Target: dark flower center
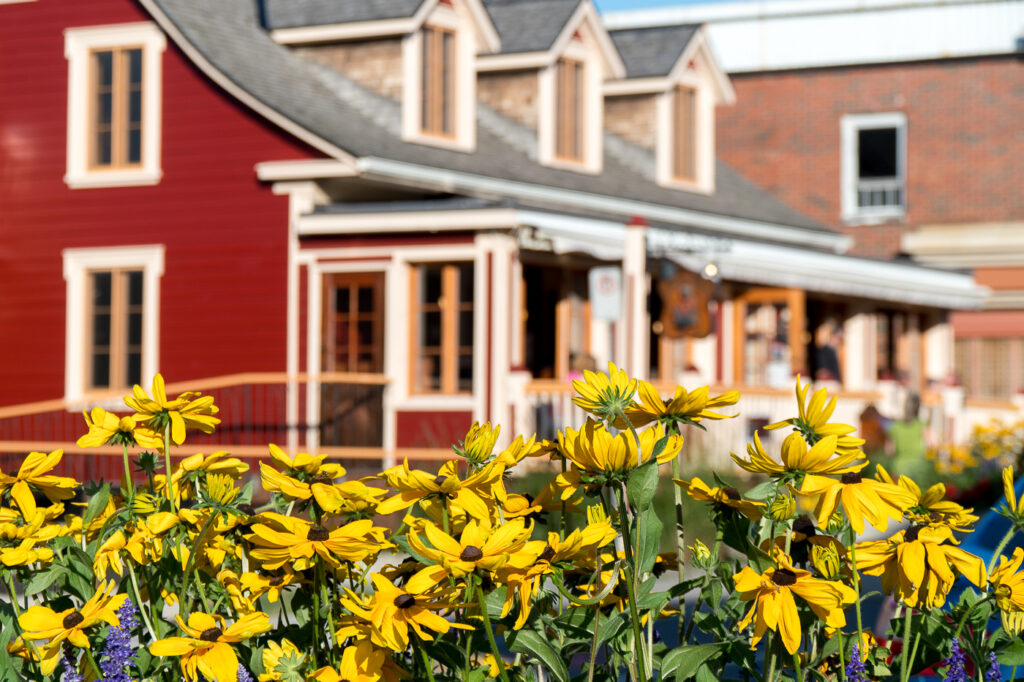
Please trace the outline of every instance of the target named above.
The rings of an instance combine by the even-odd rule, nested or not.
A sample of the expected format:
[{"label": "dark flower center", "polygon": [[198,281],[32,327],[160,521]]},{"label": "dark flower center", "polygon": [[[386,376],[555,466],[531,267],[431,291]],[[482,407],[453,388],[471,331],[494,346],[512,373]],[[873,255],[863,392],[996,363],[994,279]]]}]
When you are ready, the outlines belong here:
[{"label": "dark flower center", "polygon": [[807,516],[800,516],[793,522],[793,532],[800,533],[808,537],[812,537],[816,535],[816,529],[812,521]]},{"label": "dark flower center", "polygon": [[284,582],[284,578],[281,576],[272,576],[269,581],[269,585],[275,587],[281,586]]},{"label": "dark flower center", "polygon": [[73,628],[85,620],[83,615],[77,611],[73,611],[63,618],[62,624],[65,630]]},{"label": "dark flower center", "polygon": [[919,526],[911,526],[905,531],[904,538],[904,542],[912,542],[917,540],[921,527]]},{"label": "dark flower center", "polygon": [[739,491],[735,487],[727,486],[721,489],[724,494],[725,494],[728,499],[733,500],[740,500],[741,498]]},{"label": "dark flower center", "polygon": [[436,486],[440,487],[447,481],[448,477],[442,475],[438,475],[433,482]]},{"label": "dark flower center", "polygon": [[200,640],[210,642],[217,642],[222,634],[222,631],[218,628],[214,627],[206,630],[202,632],[200,636]]},{"label": "dark flower center", "polygon": [[238,505],[237,510],[248,516],[252,516],[256,515],[256,511],[254,507],[250,504],[246,503],[241,503],[243,504]]},{"label": "dark flower center", "polygon": [[460,555],[460,560],[470,562],[474,562],[478,561],[483,557],[483,553],[481,549],[471,545],[464,548]]},{"label": "dark flower center", "polygon": [[544,561],[549,562],[554,558],[555,552],[550,545],[546,545],[544,550],[538,558],[539,561]]},{"label": "dark flower center", "polygon": [[416,605],[416,601],[414,596],[409,594],[401,594],[394,599],[393,604],[400,609],[408,609]]},{"label": "dark flower center", "polygon": [[323,542],[329,539],[329,531],[325,528],[318,525],[310,527],[307,533],[307,540],[315,542]]},{"label": "dark flower center", "polygon": [[321,471],[313,476],[312,481],[314,483],[333,483],[333,478],[325,472]]},{"label": "dark flower center", "polygon": [[790,586],[796,583],[796,574],[791,570],[786,568],[775,570],[772,576],[772,580],[776,585],[783,586]]},{"label": "dark flower center", "polygon": [[842,475],[841,480],[842,484],[853,484],[861,482],[862,478],[861,474],[857,472],[847,472]]}]

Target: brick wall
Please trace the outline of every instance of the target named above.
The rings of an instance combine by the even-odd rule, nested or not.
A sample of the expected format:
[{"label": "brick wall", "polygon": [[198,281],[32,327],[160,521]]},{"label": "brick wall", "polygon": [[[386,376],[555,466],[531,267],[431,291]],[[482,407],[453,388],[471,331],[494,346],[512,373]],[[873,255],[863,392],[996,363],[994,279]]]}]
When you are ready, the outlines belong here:
[{"label": "brick wall", "polygon": [[654,150],[656,137],[656,96],[652,94],[630,95],[610,97],[605,97],[604,119],[607,130],[645,148]]},{"label": "brick wall", "polygon": [[335,69],[363,85],[385,96],[400,100],[402,91],[402,43],[400,39],[378,39],[372,40],[342,43],[329,45],[301,47],[296,49],[297,53],[307,58]]},{"label": "brick wall", "polygon": [[[1024,60],[1009,56],[980,59],[967,59],[731,75],[738,103],[717,109],[718,153],[724,160],[759,185],[816,220],[843,230],[856,239],[856,253],[888,258],[899,251],[900,234],[921,224],[1018,220],[1024,216],[1024,124]],[[840,118],[846,113],[904,112],[907,118],[907,212],[902,220],[878,225],[843,226],[840,217]]]},{"label": "brick wall", "polygon": [[538,73],[535,69],[526,71],[479,73],[477,84],[478,98],[480,102],[533,129],[538,129],[538,106],[537,101],[539,92]]}]

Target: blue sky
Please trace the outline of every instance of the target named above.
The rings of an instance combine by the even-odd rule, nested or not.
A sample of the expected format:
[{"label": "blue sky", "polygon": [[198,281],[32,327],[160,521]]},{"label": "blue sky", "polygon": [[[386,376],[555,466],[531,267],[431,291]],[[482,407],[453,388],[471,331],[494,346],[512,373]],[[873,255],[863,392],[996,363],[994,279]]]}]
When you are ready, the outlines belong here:
[{"label": "blue sky", "polygon": [[692,4],[696,2],[726,2],[730,0],[594,0],[598,8],[601,12],[631,9],[635,9],[655,7],[674,6]]}]

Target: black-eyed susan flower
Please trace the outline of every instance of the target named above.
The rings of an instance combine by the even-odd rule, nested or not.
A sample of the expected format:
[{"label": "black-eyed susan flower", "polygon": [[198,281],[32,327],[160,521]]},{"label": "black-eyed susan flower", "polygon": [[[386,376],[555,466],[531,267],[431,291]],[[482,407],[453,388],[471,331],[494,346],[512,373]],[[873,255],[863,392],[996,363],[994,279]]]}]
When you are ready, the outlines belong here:
[{"label": "black-eyed susan flower", "polygon": [[801,624],[794,596],[799,596],[827,626],[839,628],[845,625],[844,605],[854,602],[856,595],[852,589],[840,583],[814,578],[810,572],[795,568],[783,554],[776,553],[777,567],[767,569],[763,574],[759,574],[748,566],[733,577],[736,588],[742,600],[755,602],[745,616],[736,625],[741,630],[754,623],[754,636],[750,644],[756,645],[769,629],[778,632],[787,651],[792,654],[798,651],[801,640]]},{"label": "black-eyed susan flower", "polygon": [[728,415],[715,411],[720,408],[736,404],[740,397],[739,391],[730,391],[721,395],[712,397],[707,386],[701,387],[689,392],[681,386],[677,386],[672,399],[663,399],[652,384],[641,380],[638,384],[639,402],[628,408],[626,414],[632,424],[638,428],[654,421],[661,423],[666,426],[671,423],[700,425],[702,420],[716,420],[732,418],[738,415]]},{"label": "black-eyed susan flower", "polygon": [[637,389],[637,380],[630,378],[626,372],[620,369],[610,361],[608,374],[585,370],[583,380],[573,380],[573,386],[578,394],[571,400],[582,409],[602,419],[613,419],[620,418],[634,405],[633,397]]},{"label": "black-eyed susan flower", "polygon": [[89,412],[82,411],[88,428],[87,433],[79,438],[76,444],[80,447],[96,447],[108,444],[121,445],[138,445],[144,448],[162,448],[162,436],[155,431],[144,426],[138,425],[135,419],[130,416],[119,417],[115,414],[108,412],[98,405]]},{"label": "black-eyed susan flower", "polygon": [[817,519],[819,526],[825,526],[840,503],[852,527],[858,534],[863,532],[865,518],[875,528],[883,531],[887,529],[889,518],[899,521],[915,502],[913,495],[901,487],[862,476],[860,472],[845,472],[839,479],[813,474],[806,475],[800,488],[801,495],[818,496],[817,509]]},{"label": "black-eyed susan flower", "polygon": [[[460,577],[478,570],[494,571],[504,566],[515,556],[524,562],[530,559],[520,553],[533,527],[526,525],[520,517],[495,527],[471,518],[457,540],[427,520],[420,524],[421,530],[414,527],[409,532],[409,541],[420,555],[433,563],[443,566],[451,576]],[[430,544],[424,543],[421,533]]]},{"label": "black-eyed susan flower", "polygon": [[1012,520],[1018,528],[1024,526],[1024,496],[1019,501],[1016,495],[1014,474],[1012,466],[1007,466],[1002,471],[1002,478],[1005,500],[1005,507],[999,509],[999,513]]},{"label": "black-eyed susan flower", "polygon": [[410,629],[423,641],[433,641],[433,633],[445,634],[453,627],[473,630],[472,626],[453,623],[439,615],[437,611],[451,608],[445,599],[439,600],[437,586],[448,573],[443,566],[430,566],[419,571],[399,588],[384,576],[374,572],[370,577],[374,588],[374,594],[366,603],[360,603],[352,599],[342,599],[342,603],[354,614],[371,623],[373,627],[373,637],[378,644],[398,652],[405,651],[409,645],[409,633]]},{"label": "black-eyed susan flower", "polygon": [[329,513],[334,513],[340,510],[346,499],[336,480],[345,476],[346,470],[340,464],[325,462],[326,455],[311,455],[307,453],[298,453],[293,459],[276,445],[270,444],[269,449],[271,457],[281,470],[260,462],[262,486],[269,492],[279,493],[289,500],[307,501],[313,498],[321,509]]},{"label": "black-eyed susan flower", "polygon": [[986,567],[981,559],[956,546],[951,528],[944,526],[918,526],[914,525],[884,540],[858,543],[856,547],[856,568],[868,575],[881,576],[883,591],[903,600],[909,607],[916,607],[920,604],[935,608],[942,606],[958,574],[962,575],[978,587],[986,584]]},{"label": "black-eyed susan flower", "polygon": [[[604,425],[593,420],[589,420],[579,432],[569,428],[559,434],[559,451],[582,477],[583,483],[596,482],[624,480],[632,470],[654,458],[659,465],[672,461],[682,448],[683,440],[681,436],[675,435],[666,436],[661,425],[653,426],[639,433],[639,454],[637,440],[631,433],[621,432],[613,436]],[[666,442],[655,457],[656,444],[664,438]]]},{"label": "black-eyed susan flower", "polygon": [[272,513],[262,515],[263,522],[252,525],[251,534],[246,536],[252,546],[251,555],[264,569],[275,570],[287,564],[296,570],[304,570],[313,566],[313,557],[318,556],[330,565],[337,567],[341,561],[360,561],[392,545],[383,539],[388,529],[375,526],[371,520],[358,520],[332,529],[296,518]]},{"label": "black-eyed susan flower", "polygon": [[268,642],[262,653],[262,661],[265,672],[258,677],[259,682],[274,682],[285,679],[302,679],[306,661],[305,655],[289,639],[283,638],[280,643],[273,641]]},{"label": "black-eyed susan flower", "polygon": [[301,576],[292,570],[289,566],[285,565],[276,574],[249,572],[243,573],[240,577],[240,583],[250,594],[252,599],[257,599],[265,594],[271,604],[277,602],[286,587],[297,584],[301,582]]},{"label": "black-eyed susan flower", "polygon": [[486,520],[492,515],[490,502],[493,498],[495,485],[500,485],[504,467],[493,462],[463,479],[458,477],[458,460],[451,460],[443,464],[436,475],[423,471],[410,469],[407,460],[402,464],[385,470],[381,475],[388,485],[399,493],[379,503],[376,510],[378,514],[387,515],[407,508],[418,501],[427,498],[442,500],[447,505],[453,505],[463,510],[470,516],[477,519]]},{"label": "black-eyed susan flower", "polygon": [[40,492],[52,502],[62,501],[74,497],[74,490],[79,484],[76,479],[49,474],[59,463],[64,452],[59,449],[49,453],[32,452],[23,461],[17,474],[13,476],[0,472],[0,492],[9,492],[11,498],[25,518],[30,518],[35,514],[37,507],[35,502],[34,491]]},{"label": "black-eyed susan flower", "polygon": [[810,383],[801,385],[799,375],[796,382],[796,394],[799,416],[768,425],[765,429],[772,430],[791,426],[811,445],[828,436],[834,436],[838,439],[834,450],[842,455],[852,455],[863,457],[861,447],[864,443],[863,439],[851,435],[855,430],[854,426],[838,423],[828,423],[836,407],[836,397],[828,401],[826,388],[819,389],[807,400]]},{"label": "black-eyed susan flower", "polygon": [[906,519],[917,525],[949,525],[954,531],[969,531],[980,518],[972,513],[973,509],[964,507],[956,502],[946,499],[946,486],[940,482],[934,484],[922,492],[916,482],[902,474],[895,482],[883,465],[877,465],[875,478],[885,483],[895,484],[907,491],[916,500],[904,514]]},{"label": "black-eyed susan flower", "polygon": [[179,627],[188,637],[168,637],[157,641],[149,646],[149,652],[154,656],[178,656],[185,679],[194,682],[199,679],[199,675],[222,682],[237,682],[239,661],[231,644],[241,642],[271,629],[269,618],[265,613],[257,612],[244,616],[228,627],[223,617],[197,612],[190,615],[187,624],[177,615],[176,619]]},{"label": "black-eyed susan flower", "polygon": [[[116,613],[127,597],[123,594],[113,594],[117,586],[112,582],[108,583],[104,582],[87,602],[77,609],[73,607],[57,612],[44,605],[33,605],[23,612],[18,619],[25,641],[44,642],[43,647],[48,650],[59,649],[65,641],[78,648],[91,648],[86,630],[103,622],[118,627],[119,621]],[[48,661],[55,667],[56,660],[51,661],[44,653],[43,666],[48,665]],[[53,673],[53,667],[43,670],[44,676]]]},{"label": "black-eyed susan flower", "polygon": [[134,417],[136,421],[157,432],[163,432],[169,424],[171,441],[178,446],[185,442],[186,428],[193,428],[205,433],[212,433],[220,419],[214,416],[219,412],[212,396],[203,396],[198,392],[185,392],[173,400],[168,400],[162,375],[158,373],[154,377],[152,385],[152,398],[138,385],[133,386],[133,395],[124,398],[125,405],[136,411]]},{"label": "black-eyed susan flower", "polygon": [[331,666],[324,666],[309,675],[308,680],[318,682],[396,682],[409,677],[408,673],[397,666],[391,658],[387,650],[375,647],[369,639],[364,639],[344,649],[337,669]]},{"label": "black-eyed susan flower", "polygon": [[695,477],[689,481],[682,479],[673,479],[674,482],[687,492],[688,496],[695,500],[709,502],[719,509],[723,507],[735,509],[752,520],[756,521],[762,519],[765,503],[743,499],[737,489],[729,486],[717,487],[711,487],[698,477]]},{"label": "black-eyed susan flower", "polygon": [[989,576],[989,584],[1000,612],[1004,631],[1014,636],[1020,633],[1024,627],[1024,571],[1019,570],[1021,565],[1024,561],[1024,549],[1019,547],[1014,549],[1011,559],[1001,555],[998,562]]},{"label": "black-eyed susan flower", "polygon": [[768,455],[761,442],[758,433],[755,432],[753,442],[747,445],[748,460],[733,453],[729,453],[738,466],[747,471],[779,477],[786,477],[804,474],[816,474],[829,475],[860,471],[868,464],[860,452],[836,453],[837,437],[833,435],[823,437],[810,447],[799,433],[793,433],[786,437],[781,447],[781,462],[777,462]]},{"label": "black-eyed susan flower", "polygon": [[475,421],[470,428],[460,445],[452,448],[459,454],[467,459],[472,467],[478,466],[488,462],[491,458],[500,433],[500,425],[493,426],[488,422],[481,424]]}]

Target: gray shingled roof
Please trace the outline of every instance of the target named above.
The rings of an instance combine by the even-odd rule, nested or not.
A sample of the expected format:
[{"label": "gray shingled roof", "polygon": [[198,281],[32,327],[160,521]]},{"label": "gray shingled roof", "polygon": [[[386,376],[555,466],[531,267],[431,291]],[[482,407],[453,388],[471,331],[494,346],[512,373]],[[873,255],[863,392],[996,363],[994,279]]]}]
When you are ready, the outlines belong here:
[{"label": "gray shingled roof", "polygon": [[261,5],[264,24],[267,29],[274,29],[401,18],[413,16],[425,0],[250,0]]},{"label": "gray shingled roof", "polygon": [[610,35],[626,67],[628,78],[654,77],[667,75],[676,63],[690,41],[700,28],[699,24],[655,27],[611,31]]},{"label": "gray shingled roof", "polygon": [[663,188],[653,182],[654,164],[649,152],[611,135],[606,136],[606,152],[603,173],[590,175],[541,166],[537,162],[536,133],[480,105],[476,152],[466,153],[402,142],[400,102],[375,94],[334,70],[309,62],[274,42],[259,25],[253,0],[141,0],[144,5],[154,7],[166,15],[191,45],[227,77],[264,104],[325,141],[357,157],[373,157],[539,186],[545,186],[805,229],[818,233],[833,232],[785,205],[720,162],[717,168],[715,193],[709,196]]},{"label": "gray shingled roof", "polygon": [[545,51],[551,47],[582,0],[484,0],[484,4],[500,37],[502,53],[513,53]]}]

